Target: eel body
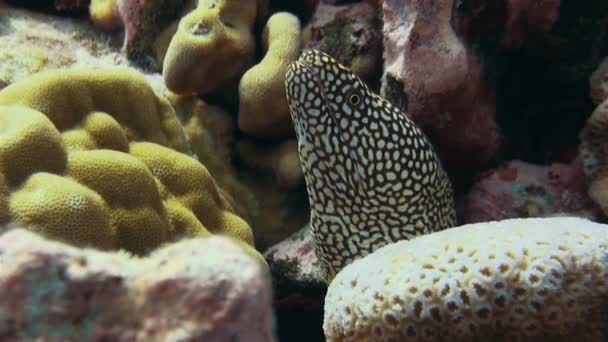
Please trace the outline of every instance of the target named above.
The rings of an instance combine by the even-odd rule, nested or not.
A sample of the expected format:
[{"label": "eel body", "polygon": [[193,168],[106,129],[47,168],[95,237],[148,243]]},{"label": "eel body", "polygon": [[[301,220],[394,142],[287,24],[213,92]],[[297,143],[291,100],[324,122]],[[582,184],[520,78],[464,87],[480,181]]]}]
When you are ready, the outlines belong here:
[{"label": "eel body", "polygon": [[286,88],[290,112],[298,140],[298,146],[311,209],[311,229],[316,253],[328,282],[347,264],[389,243],[448,228],[457,225],[451,184],[432,145],[424,134],[404,113],[370,90],[362,80],[327,54],[314,50],[306,50],[289,68],[286,75]]}]

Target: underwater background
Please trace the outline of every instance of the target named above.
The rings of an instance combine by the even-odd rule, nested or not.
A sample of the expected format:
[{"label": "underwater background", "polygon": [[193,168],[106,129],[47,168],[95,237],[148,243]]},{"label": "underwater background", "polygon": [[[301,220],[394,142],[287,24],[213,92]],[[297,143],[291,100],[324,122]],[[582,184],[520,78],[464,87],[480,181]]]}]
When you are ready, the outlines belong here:
[{"label": "underwater background", "polygon": [[608,53],[608,2],[600,0],[291,0],[0,0],[0,341],[608,341],[608,225]]}]

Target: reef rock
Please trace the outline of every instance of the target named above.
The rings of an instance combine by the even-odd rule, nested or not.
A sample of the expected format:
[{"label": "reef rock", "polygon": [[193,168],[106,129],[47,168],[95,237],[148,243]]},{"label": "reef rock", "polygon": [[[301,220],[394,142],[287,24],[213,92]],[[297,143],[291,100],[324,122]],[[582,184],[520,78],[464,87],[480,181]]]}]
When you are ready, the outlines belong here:
[{"label": "reef rock", "polygon": [[357,2],[340,5],[336,5],[337,1],[322,1],[316,8],[310,21],[303,31],[303,40],[306,48],[324,51],[344,65],[349,67],[357,75],[374,88],[378,85],[382,67],[381,55],[382,51],[382,29],[378,17],[379,13],[376,7],[366,2]]},{"label": "reef rock", "polygon": [[602,213],[587,194],[587,184],[581,161],[577,159],[570,164],[555,163],[549,166],[531,164],[521,161],[512,161],[502,167],[485,172],[458,204],[458,210],[460,222],[465,223],[471,223],[522,217],[542,217],[566,214],[585,217],[597,220]]},{"label": "reef rock", "polygon": [[382,8],[383,20],[385,72],[381,92],[383,96],[406,112],[427,133],[437,149],[447,169],[453,173],[477,170],[495,157],[499,146],[499,134],[495,119],[496,103],[493,91],[486,82],[478,60],[471,49],[465,45],[451,25],[454,5],[453,1],[385,0]]},{"label": "reef rock", "polygon": [[327,287],[322,275],[314,249],[310,226],[307,225],[293,235],[276,245],[268,249],[264,254],[270,268],[274,286],[275,306],[281,340],[292,341],[320,341],[323,337],[322,329],[323,303]]},{"label": "reef rock", "polygon": [[263,342],[275,340],[270,284],[267,271],[260,267],[260,263],[246,254],[242,249],[224,237],[215,237],[184,240],[156,251],[148,258],[135,258],[123,253],[108,253],[76,248],[43,239],[27,230],[13,229],[0,236],[0,340],[75,340],[151,341],[170,340],[239,341]]}]

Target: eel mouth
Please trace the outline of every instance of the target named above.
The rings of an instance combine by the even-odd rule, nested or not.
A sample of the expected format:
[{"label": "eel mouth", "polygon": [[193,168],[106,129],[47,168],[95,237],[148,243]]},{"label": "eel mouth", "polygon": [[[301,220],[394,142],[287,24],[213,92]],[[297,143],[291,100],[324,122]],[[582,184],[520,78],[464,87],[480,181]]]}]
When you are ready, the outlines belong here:
[{"label": "eel mouth", "polygon": [[[330,119],[336,127],[336,129],[339,129],[337,125],[338,122],[336,116],[331,107],[327,99],[326,92],[323,86],[323,81],[319,79],[318,68],[315,68],[304,53],[299,59],[294,62],[298,68],[304,69],[308,73],[312,76],[313,81],[318,89],[321,95],[321,100],[326,109],[327,112]],[[302,85],[305,87],[308,85]]]}]

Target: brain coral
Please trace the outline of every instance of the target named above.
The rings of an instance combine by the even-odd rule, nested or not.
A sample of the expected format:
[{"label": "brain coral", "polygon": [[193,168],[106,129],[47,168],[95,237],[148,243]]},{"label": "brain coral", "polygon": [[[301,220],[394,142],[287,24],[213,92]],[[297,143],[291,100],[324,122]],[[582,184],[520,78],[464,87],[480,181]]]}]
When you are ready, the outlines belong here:
[{"label": "brain coral", "polygon": [[195,159],[170,147],[183,151],[188,150],[181,127],[172,108],[166,100],[156,95],[140,74],[133,71],[102,70],[90,71],[61,70],[37,75],[11,85],[0,92],[0,221],[12,220],[50,237],[80,246],[89,246],[105,249],[122,248],[137,254],[144,254],[165,243],[186,236],[206,236],[212,233],[231,237],[253,255],[261,260],[261,256],[252,248],[253,238],[249,225],[237,215],[205,167]]},{"label": "brain coral", "polygon": [[325,302],[324,330],[328,341],[583,341],[600,341],[605,308],[608,302],[608,226],[577,218],[561,217],[538,219],[514,219],[461,226],[389,245],[343,269],[330,285]]},{"label": "brain coral", "polygon": [[180,20],[176,33],[172,37],[163,62],[163,74],[166,85],[172,91],[179,94],[210,93],[229,85],[235,84],[252,61],[255,53],[255,45],[252,30],[256,15],[256,0],[200,0],[197,8],[189,13]]}]

